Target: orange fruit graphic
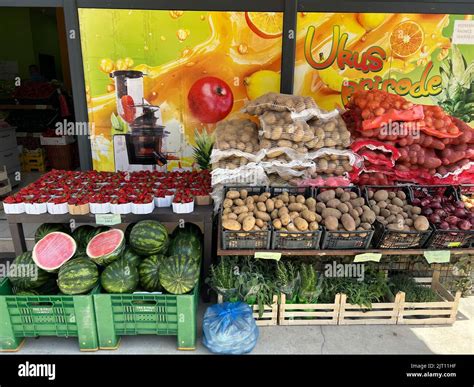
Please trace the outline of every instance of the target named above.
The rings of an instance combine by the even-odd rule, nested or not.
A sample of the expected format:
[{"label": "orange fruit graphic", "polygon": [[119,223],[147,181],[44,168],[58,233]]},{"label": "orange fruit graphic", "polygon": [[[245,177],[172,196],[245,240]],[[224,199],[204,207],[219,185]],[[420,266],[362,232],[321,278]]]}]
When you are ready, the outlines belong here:
[{"label": "orange fruit graphic", "polygon": [[247,24],[253,32],[261,37],[266,39],[277,38],[282,35],[283,25],[283,14],[276,12],[245,12],[245,16]]},{"label": "orange fruit graphic", "polygon": [[393,31],[390,37],[390,44],[393,54],[403,58],[412,55],[418,51],[422,45],[424,40],[424,33],[420,25],[412,21],[406,21],[399,24]]}]

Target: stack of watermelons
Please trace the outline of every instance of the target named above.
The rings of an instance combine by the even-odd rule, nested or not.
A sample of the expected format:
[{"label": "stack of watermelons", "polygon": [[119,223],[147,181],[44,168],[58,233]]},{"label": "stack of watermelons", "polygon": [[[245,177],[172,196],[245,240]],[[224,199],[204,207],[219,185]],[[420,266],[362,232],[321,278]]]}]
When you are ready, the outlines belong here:
[{"label": "stack of watermelons", "polygon": [[196,225],[187,223],[182,227],[177,227],[170,237],[165,227],[157,221],[146,220],[128,226],[125,232],[105,226],[95,227],[88,225],[78,227],[71,234],[67,225],[55,224],[44,224],[39,227],[35,235],[36,244],[32,252],[23,253],[14,260],[12,267],[24,268],[21,270],[10,270],[9,277],[15,294],[22,295],[51,294],[84,294],[89,292],[100,283],[105,291],[111,293],[130,293],[135,291],[160,292],[164,291],[174,294],[182,294],[191,291],[198,281],[200,264],[202,253],[202,233]]}]

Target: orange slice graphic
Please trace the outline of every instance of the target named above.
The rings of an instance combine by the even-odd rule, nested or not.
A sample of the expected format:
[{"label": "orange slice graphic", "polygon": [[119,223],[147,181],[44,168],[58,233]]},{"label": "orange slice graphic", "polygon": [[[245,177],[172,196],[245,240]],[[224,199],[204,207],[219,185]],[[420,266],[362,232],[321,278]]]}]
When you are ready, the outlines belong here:
[{"label": "orange slice graphic", "polygon": [[277,38],[282,35],[283,25],[283,14],[275,12],[245,12],[246,21],[251,30],[256,34],[263,38],[268,39]]},{"label": "orange slice graphic", "polygon": [[392,51],[395,55],[403,58],[412,55],[418,51],[422,45],[424,40],[424,33],[420,25],[412,21],[407,21],[399,24],[393,31],[390,37],[390,44]]}]

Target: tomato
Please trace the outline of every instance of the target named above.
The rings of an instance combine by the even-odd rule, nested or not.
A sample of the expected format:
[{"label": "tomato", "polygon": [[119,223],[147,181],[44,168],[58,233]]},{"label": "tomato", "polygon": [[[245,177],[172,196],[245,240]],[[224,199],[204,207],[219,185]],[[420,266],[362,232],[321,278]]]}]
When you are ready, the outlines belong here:
[{"label": "tomato", "polygon": [[131,123],[134,121],[135,117],[136,110],[134,104],[133,98],[129,95],[125,95],[121,97],[121,102],[123,110],[123,115],[122,117],[126,122]]},{"label": "tomato", "polygon": [[189,107],[193,115],[203,123],[214,123],[223,119],[229,114],[233,106],[233,93],[227,83],[220,79],[215,77],[205,77],[196,81],[189,90],[188,97],[188,101]]}]

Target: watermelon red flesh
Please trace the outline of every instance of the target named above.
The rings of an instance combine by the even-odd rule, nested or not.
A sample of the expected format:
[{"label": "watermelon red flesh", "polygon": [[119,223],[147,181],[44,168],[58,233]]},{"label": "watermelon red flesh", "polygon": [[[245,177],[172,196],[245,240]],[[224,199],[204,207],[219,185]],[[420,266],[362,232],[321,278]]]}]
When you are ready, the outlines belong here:
[{"label": "watermelon red flesh", "polygon": [[116,250],[119,245],[121,244],[124,237],[123,232],[117,229],[115,229],[96,235],[90,242],[87,247],[87,254],[91,257],[98,257],[106,255],[111,253]]},{"label": "watermelon red flesh", "polygon": [[60,267],[66,262],[75,254],[77,246],[75,240],[70,236],[61,232],[52,232],[47,235],[34,245],[32,257],[37,266],[46,271],[54,271]]}]

